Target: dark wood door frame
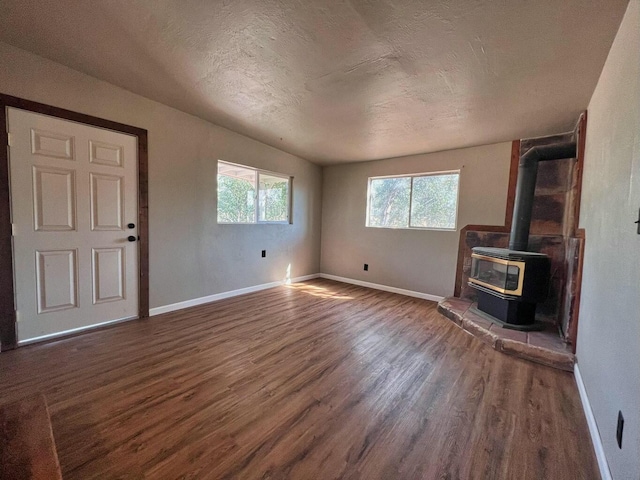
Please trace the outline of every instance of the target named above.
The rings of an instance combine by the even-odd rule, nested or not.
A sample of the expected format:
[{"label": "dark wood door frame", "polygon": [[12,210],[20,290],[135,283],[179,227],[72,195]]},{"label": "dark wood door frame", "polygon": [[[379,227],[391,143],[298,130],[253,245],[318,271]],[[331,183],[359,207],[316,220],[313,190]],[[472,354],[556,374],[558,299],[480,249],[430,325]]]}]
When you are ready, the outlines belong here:
[{"label": "dark wood door frame", "polygon": [[127,134],[138,137],[138,213],[139,257],[139,318],[149,317],[149,246],[148,223],[148,134],[147,130],[35,102],[0,93],[0,144],[5,148],[0,148],[0,350],[4,351],[17,347],[16,316],[14,301],[14,279],[13,264],[10,185],[8,137],[7,130],[7,108],[12,107]]}]

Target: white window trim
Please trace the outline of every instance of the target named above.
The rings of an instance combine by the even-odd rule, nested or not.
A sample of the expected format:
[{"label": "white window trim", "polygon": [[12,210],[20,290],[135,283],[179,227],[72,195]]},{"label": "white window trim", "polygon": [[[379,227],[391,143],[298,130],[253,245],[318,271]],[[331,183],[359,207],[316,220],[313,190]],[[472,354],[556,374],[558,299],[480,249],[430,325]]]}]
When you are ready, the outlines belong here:
[{"label": "white window trim", "polygon": [[[246,165],[218,159],[216,166],[216,218],[217,224],[224,225],[246,225],[269,224],[292,224],[292,210],[293,180],[295,177],[281,173],[262,169]],[[220,163],[254,171],[256,188],[254,198],[256,222],[223,222],[218,220],[218,184],[217,186],[219,165]],[[259,201],[259,174],[264,174],[288,180],[287,211],[287,219],[282,221],[264,221],[260,220]]]},{"label": "white window trim", "polygon": [[[380,176],[369,177],[367,185],[367,203],[366,210],[365,227],[372,228],[394,230],[418,230],[441,231],[450,232],[457,231],[458,227],[458,218],[460,198],[460,192],[461,170],[451,170],[432,172],[427,172],[404,174]],[[449,174],[458,174],[458,186],[456,196],[455,220],[453,228],[419,227],[411,226],[413,187],[414,178],[430,176],[446,175]],[[369,225],[370,211],[370,207],[372,198],[371,183],[373,180],[386,179],[391,178],[410,178],[409,218],[407,226],[399,227],[374,226]]]}]

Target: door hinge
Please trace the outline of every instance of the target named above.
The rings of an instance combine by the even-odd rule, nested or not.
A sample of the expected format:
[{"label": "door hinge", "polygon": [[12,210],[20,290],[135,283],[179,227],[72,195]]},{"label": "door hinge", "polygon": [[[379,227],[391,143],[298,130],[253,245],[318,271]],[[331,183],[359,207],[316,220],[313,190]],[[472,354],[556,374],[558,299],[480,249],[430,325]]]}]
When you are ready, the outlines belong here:
[{"label": "door hinge", "polygon": [[7,144],[10,148],[12,145],[12,134],[9,132],[7,132]]},{"label": "door hinge", "polygon": [[12,236],[16,236],[16,224],[12,223],[11,226]]}]

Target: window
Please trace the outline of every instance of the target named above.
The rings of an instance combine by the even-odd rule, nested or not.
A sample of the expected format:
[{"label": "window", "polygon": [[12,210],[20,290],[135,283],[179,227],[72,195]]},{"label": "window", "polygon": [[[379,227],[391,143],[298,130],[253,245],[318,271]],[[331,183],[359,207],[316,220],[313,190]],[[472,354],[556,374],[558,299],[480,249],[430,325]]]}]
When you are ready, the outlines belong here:
[{"label": "window", "polygon": [[369,178],[367,214],[366,226],[382,228],[410,228],[456,230],[456,225],[459,179],[459,171],[428,174],[421,174],[408,176],[376,177]]},{"label": "window", "polygon": [[217,217],[218,223],[289,223],[290,209],[290,191],[291,177],[275,173],[267,172],[222,161],[218,161],[218,173],[217,177],[218,187],[217,194],[218,198]]}]

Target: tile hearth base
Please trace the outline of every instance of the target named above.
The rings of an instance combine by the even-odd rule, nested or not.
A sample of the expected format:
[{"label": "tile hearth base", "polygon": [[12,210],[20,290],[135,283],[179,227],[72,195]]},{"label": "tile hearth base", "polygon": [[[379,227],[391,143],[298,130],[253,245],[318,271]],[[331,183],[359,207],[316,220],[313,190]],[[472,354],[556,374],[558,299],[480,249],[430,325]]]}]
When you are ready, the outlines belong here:
[{"label": "tile hearth base", "polygon": [[562,370],[573,371],[575,357],[570,348],[560,337],[556,329],[551,324],[549,329],[543,331],[531,332],[520,331],[504,328],[499,325],[488,320],[471,309],[476,304],[469,300],[453,297],[448,297],[438,303],[438,311],[461,328],[493,348],[497,351]]}]

